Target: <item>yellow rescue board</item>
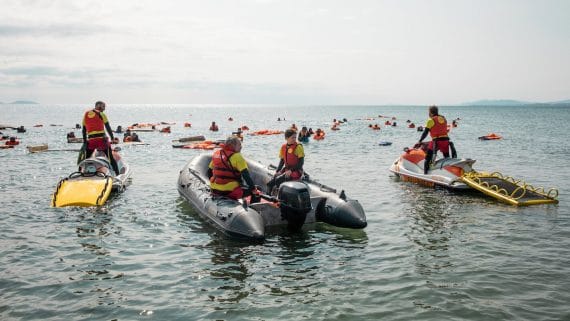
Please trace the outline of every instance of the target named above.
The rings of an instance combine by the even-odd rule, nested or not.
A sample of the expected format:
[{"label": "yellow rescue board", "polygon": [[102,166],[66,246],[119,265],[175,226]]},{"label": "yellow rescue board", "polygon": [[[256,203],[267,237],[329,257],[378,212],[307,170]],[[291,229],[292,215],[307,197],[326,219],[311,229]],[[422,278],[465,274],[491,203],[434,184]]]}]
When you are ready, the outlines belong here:
[{"label": "yellow rescue board", "polygon": [[99,206],[104,204],[110,195],[112,188],[112,179],[108,177],[104,178],[92,179],[65,179],[61,181],[52,197],[52,207],[79,206],[85,207],[92,206]]},{"label": "yellow rescue board", "polygon": [[480,172],[470,172],[464,174],[461,179],[465,183],[471,187],[482,192],[487,195],[509,204],[519,206],[524,206],[540,204],[558,203],[557,197],[558,195],[558,190],[553,188],[546,193],[543,188],[536,188],[520,180],[516,180],[512,177],[504,176],[497,172],[492,173]]}]

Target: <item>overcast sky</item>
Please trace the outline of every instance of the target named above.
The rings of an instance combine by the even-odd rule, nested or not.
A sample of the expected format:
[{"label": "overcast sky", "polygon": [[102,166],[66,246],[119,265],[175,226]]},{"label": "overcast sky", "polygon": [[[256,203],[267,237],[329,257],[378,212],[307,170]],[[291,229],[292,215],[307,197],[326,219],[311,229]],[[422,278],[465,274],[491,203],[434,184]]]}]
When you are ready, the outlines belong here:
[{"label": "overcast sky", "polygon": [[511,99],[542,102],[570,99],[570,0],[482,0],[416,1],[302,0],[227,0],[174,1],[137,0],[59,1],[1,0],[0,21],[0,102],[24,99],[46,103],[80,103],[104,100],[109,103],[268,104],[453,104],[482,99]]}]

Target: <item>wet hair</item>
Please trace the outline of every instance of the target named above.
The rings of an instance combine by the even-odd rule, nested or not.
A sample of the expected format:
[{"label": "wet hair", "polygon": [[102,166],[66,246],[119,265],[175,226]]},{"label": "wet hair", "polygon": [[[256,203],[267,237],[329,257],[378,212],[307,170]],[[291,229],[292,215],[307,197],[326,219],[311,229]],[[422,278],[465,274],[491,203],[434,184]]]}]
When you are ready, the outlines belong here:
[{"label": "wet hair", "polygon": [[97,101],[95,104],[95,108],[98,108],[106,104],[102,101]]},{"label": "wet hair", "polygon": [[292,136],[295,136],[296,132],[295,130],[291,129],[287,129],[284,134],[286,139]]},{"label": "wet hair", "polygon": [[306,126],[303,126],[301,130],[303,131],[307,131],[308,130]]},{"label": "wet hair", "polygon": [[429,107],[429,113],[433,115],[434,116],[438,115],[438,107],[434,105],[433,105]]}]

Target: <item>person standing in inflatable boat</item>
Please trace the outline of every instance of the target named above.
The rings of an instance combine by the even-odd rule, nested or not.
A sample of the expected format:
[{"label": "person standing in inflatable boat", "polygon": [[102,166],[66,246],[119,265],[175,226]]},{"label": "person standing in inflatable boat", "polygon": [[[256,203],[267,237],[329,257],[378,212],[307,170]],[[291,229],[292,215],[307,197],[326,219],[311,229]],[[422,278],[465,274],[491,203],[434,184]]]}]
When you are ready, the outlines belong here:
[{"label": "person standing in inflatable boat", "polygon": [[[226,197],[237,200],[241,198],[252,194],[255,187],[248,170],[248,165],[240,152],[242,147],[240,139],[236,136],[232,136],[227,138],[222,148],[214,152],[208,170],[208,176],[210,180],[210,185],[212,194]],[[247,190],[244,192],[241,185],[243,179],[247,185]]]},{"label": "person standing in inflatable boat", "polygon": [[114,159],[111,154],[109,138],[104,134],[106,129],[112,142],[114,139],[113,133],[107,117],[104,112],[106,105],[103,101],[96,101],[94,109],[86,111],[83,118],[82,135],[84,143],[82,150],[84,149],[84,155],[80,155],[80,160],[90,157],[94,150],[102,151],[108,158],[115,173],[119,173],[118,167]]},{"label": "person standing in inflatable boat", "polygon": [[286,143],[281,146],[279,154],[280,161],[275,174],[271,181],[267,185],[269,194],[274,187],[279,187],[280,184],[286,181],[295,180],[300,180],[303,175],[304,153],[303,145],[296,142],[296,132],[292,129],[287,129],[285,132]]},{"label": "person standing in inflatable boat", "polygon": [[419,147],[422,143],[429,133],[432,139],[428,145],[424,166],[424,174],[427,174],[431,162],[434,155],[437,151],[441,151],[445,158],[449,157],[449,151],[451,147],[452,157],[456,158],[456,152],[448,136],[448,130],[446,118],[440,115],[439,116],[438,107],[434,105],[429,107],[429,118],[426,123],[425,128],[418,142],[414,147]]}]

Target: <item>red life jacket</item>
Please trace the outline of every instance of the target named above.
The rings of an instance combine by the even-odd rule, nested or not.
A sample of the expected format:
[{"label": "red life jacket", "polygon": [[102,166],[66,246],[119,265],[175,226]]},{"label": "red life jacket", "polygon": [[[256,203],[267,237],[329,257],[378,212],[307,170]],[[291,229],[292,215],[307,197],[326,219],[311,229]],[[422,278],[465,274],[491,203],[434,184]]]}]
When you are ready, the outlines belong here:
[{"label": "red life jacket", "polygon": [[16,141],[9,140],[11,141],[7,141],[6,140],[5,145],[10,146],[14,146],[19,145],[19,141],[16,140]]},{"label": "red life jacket", "polygon": [[445,117],[438,115],[432,117],[433,123],[434,121],[434,126],[430,128],[430,136],[434,139],[438,138],[447,137],[447,123]]},{"label": "red life jacket", "polygon": [[295,154],[295,150],[298,144],[296,142],[288,146],[286,143],[282,145],[281,150],[282,156],[283,154],[285,167],[287,169],[289,169],[293,168],[297,165],[299,161],[299,157]]},{"label": "red life jacket", "polygon": [[105,124],[101,115],[98,110],[93,109],[86,112],[84,116],[84,122],[88,138],[105,137]]},{"label": "red life jacket", "polygon": [[211,182],[222,185],[229,183],[233,181],[240,181],[241,175],[239,171],[232,167],[230,160],[231,156],[235,153],[235,151],[223,148],[214,152],[212,157],[213,167],[212,171],[213,175],[210,179]]}]

